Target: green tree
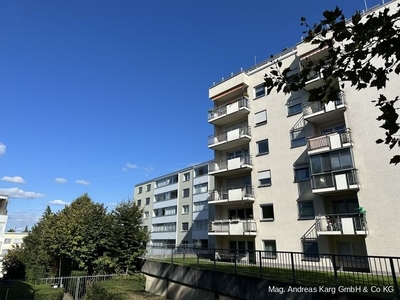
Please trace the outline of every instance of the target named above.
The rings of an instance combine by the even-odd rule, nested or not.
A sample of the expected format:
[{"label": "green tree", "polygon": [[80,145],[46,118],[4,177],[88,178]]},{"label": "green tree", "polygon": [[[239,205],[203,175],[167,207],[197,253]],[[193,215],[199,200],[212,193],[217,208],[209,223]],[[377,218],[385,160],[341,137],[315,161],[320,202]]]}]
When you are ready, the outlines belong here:
[{"label": "green tree", "polygon": [[25,264],[26,276],[28,280],[32,280],[42,277],[55,275],[54,272],[57,261],[55,257],[50,252],[46,245],[46,238],[45,233],[51,225],[52,220],[54,216],[49,206],[48,206],[38,223],[34,225],[28,235],[24,239],[23,256],[22,256],[24,264]]},{"label": "green tree", "polygon": [[116,208],[110,213],[110,226],[111,234],[108,241],[110,256],[116,258],[117,268],[127,273],[138,268],[141,262],[140,257],[144,254],[149,238],[148,232],[143,228],[142,223],[143,209],[136,205],[136,203],[130,200],[128,200],[118,204]]},{"label": "green tree", "polygon": [[24,251],[23,247],[17,245],[10,249],[7,253],[3,258],[2,262],[3,272],[6,273],[6,277],[10,279],[25,279],[25,266]]},{"label": "green tree", "polygon": [[106,210],[102,204],[94,203],[86,193],[75,200],[61,211],[56,214],[51,227],[48,227],[44,234],[46,237],[46,245],[52,255],[62,262],[66,260],[70,261],[80,269],[86,270],[90,275],[94,272],[93,263],[97,258],[101,257],[104,253],[107,235],[107,230],[105,230],[106,216]]},{"label": "green tree", "polygon": [[[304,88],[311,72],[322,72],[325,85],[310,91],[308,100],[312,102],[317,101],[327,103],[337,99],[338,87],[332,84],[338,77],[342,83],[342,89],[345,83],[349,83],[358,90],[373,88],[380,91],[378,99],[370,99],[380,111],[380,115],[376,119],[383,122],[381,126],[385,131],[385,136],[376,140],[377,143],[384,143],[391,149],[397,145],[400,146],[399,129],[397,106],[398,96],[386,98],[385,88],[392,74],[400,75],[400,39],[399,34],[400,27],[395,23],[400,21],[400,3],[395,11],[390,11],[387,7],[369,14],[364,17],[358,11],[348,21],[340,8],[323,12],[323,19],[318,23],[311,26],[307,23],[305,18],[301,18],[302,25],[306,27],[304,42],[318,45],[320,49],[327,47],[329,51],[327,56],[317,62],[310,61],[304,65],[301,71],[294,75],[289,68],[281,70],[282,64],[277,60],[275,66],[271,68],[269,73],[264,76],[268,94],[274,89],[288,93],[298,91]],[[400,162],[400,155],[394,155],[389,162],[396,164]]]}]

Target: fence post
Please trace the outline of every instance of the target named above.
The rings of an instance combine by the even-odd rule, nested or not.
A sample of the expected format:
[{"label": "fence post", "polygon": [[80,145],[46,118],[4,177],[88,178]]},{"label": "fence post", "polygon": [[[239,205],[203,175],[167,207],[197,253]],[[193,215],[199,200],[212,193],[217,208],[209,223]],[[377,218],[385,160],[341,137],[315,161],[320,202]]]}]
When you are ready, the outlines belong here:
[{"label": "fence post", "polygon": [[173,264],[173,254],[175,247],[173,249],[171,246],[171,264]]},{"label": "fence post", "polygon": [[236,254],[237,254],[235,250],[234,255],[234,273],[237,274],[237,259]]},{"label": "fence post", "polygon": [[214,259],[214,272],[216,269],[216,261],[217,259],[216,254],[216,250],[214,247],[213,251],[214,249],[214,255],[213,253]]},{"label": "fence post", "polygon": [[295,273],[294,259],[294,255],[293,252],[290,252],[291,259],[292,273],[292,278],[294,284],[296,282]]},{"label": "fence post", "polygon": [[262,278],[262,252],[260,251],[258,251],[259,255],[260,270],[260,278]]},{"label": "fence post", "polygon": [[80,277],[78,277],[77,280],[76,287],[75,291],[74,300],[79,300],[79,291],[80,281]]},{"label": "fence post", "polygon": [[332,254],[332,263],[334,271],[334,275],[335,285],[337,289],[339,285],[337,270],[336,261],[336,255],[334,254]]},{"label": "fence post", "polygon": [[398,284],[397,280],[394,266],[393,259],[391,256],[389,259],[393,279],[394,288],[396,295],[396,299],[400,299],[400,296]]},{"label": "fence post", "polygon": [[198,250],[197,259],[197,269],[199,266],[199,262],[200,250]]},{"label": "fence post", "polygon": [[185,249],[184,247],[183,256],[183,265],[185,265]]}]

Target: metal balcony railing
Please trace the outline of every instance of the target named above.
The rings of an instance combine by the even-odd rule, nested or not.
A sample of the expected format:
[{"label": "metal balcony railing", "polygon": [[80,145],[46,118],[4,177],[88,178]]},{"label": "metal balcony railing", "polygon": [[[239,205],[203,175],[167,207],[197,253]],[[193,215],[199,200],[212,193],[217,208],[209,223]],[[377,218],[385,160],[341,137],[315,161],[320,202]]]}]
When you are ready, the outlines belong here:
[{"label": "metal balcony railing", "polygon": [[209,232],[223,233],[232,234],[236,234],[242,232],[257,232],[257,230],[256,221],[252,219],[229,219],[225,220],[214,220],[209,222]]},{"label": "metal balcony railing", "polygon": [[318,232],[330,231],[331,232],[342,232],[343,228],[343,219],[349,220],[347,219],[352,219],[354,233],[357,231],[367,231],[367,227],[366,216],[365,214],[351,213],[347,213],[343,214],[332,214],[322,215],[316,216],[316,228]]},{"label": "metal balcony railing", "polygon": [[245,185],[247,186],[226,189],[228,188],[214,189],[214,190],[210,192],[209,201],[237,201],[242,200],[246,198],[254,198],[254,190],[253,186],[249,185]]},{"label": "metal balcony railing", "polygon": [[345,174],[348,188],[349,186],[358,184],[357,174],[357,170],[353,169],[345,171],[341,170],[334,172],[332,172],[315,175],[311,175],[311,181],[312,189],[314,190],[318,189],[331,188],[333,187],[336,188],[336,183],[335,176]]},{"label": "metal balcony railing", "polygon": [[[347,131],[339,133],[339,132],[320,135],[308,138],[307,143],[307,150],[310,151],[318,149],[327,147],[330,149],[334,148],[335,149],[341,148],[344,144],[351,143],[351,138],[350,131],[348,128]],[[339,138],[340,145],[335,145],[335,147],[332,146],[332,141],[336,141],[335,140],[336,137],[340,137]]]},{"label": "metal balcony railing", "polygon": [[233,140],[236,138],[229,138],[229,133],[234,133],[232,132],[238,131],[238,138],[240,138],[244,136],[251,136],[251,131],[250,126],[243,126],[238,128],[227,131],[223,131],[214,135],[210,135],[208,138],[208,146],[212,146],[212,145],[224,142],[227,142],[231,140]]},{"label": "metal balcony railing", "polygon": [[[327,112],[327,104],[321,104],[321,102],[317,101],[316,102],[308,103],[303,105],[303,116],[307,116],[315,113],[323,111],[323,112]],[[345,96],[344,92],[340,92],[339,94],[338,92],[338,99],[333,101],[333,107],[329,109],[333,110],[337,110],[339,106],[345,105]]]},{"label": "metal balcony railing", "polygon": [[[229,160],[223,160],[210,162],[209,167],[209,172],[214,172],[227,169],[229,168],[229,161],[231,160],[227,159]],[[252,166],[252,159],[251,155],[245,155],[241,157],[240,158],[240,163],[239,167],[244,167],[242,166],[248,165]]]},{"label": "metal balcony railing", "polygon": [[243,108],[250,108],[249,101],[246,97],[243,97],[237,100],[223,105],[209,110],[208,113],[208,119],[209,121],[213,119],[227,114],[228,112],[228,106],[238,103],[238,110],[242,109]]}]

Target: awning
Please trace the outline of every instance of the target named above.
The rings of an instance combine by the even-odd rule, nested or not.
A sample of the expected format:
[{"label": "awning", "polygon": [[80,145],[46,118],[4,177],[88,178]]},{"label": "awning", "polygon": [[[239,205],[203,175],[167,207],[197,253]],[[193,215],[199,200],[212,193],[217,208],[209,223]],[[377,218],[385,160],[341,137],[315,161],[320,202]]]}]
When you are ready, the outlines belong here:
[{"label": "awning", "polygon": [[302,60],[303,60],[318,53],[323,51],[329,48],[327,47],[329,46],[326,46],[320,49],[320,48],[315,49],[304,54],[299,57],[301,61]]},{"label": "awning", "polygon": [[216,100],[223,97],[227,95],[243,88],[244,86],[244,84],[239,84],[241,85],[232,88],[226,91],[211,98],[211,100]]}]

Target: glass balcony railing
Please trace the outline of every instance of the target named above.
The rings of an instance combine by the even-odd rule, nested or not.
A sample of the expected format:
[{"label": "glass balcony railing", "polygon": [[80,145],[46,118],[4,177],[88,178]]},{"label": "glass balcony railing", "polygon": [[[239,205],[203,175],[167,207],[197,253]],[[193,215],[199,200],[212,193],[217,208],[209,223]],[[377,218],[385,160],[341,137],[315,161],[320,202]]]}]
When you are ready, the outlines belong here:
[{"label": "glass balcony railing", "polygon": [[216,234],[237,235],[249,235],[256,234],[257,230],[256,221],[252,219],[230,219],[228,220],[214,220],[209,222],[209,234]]},{"label": "glass balcony railing", "polygon": [[252,157],[249,155],[245,155],[241,157],[238,157],[227,160],[214,161],[209,164],[209,173],[216,172],[220,172],[229,171],[242,168],[246,166],[252,166]]},{"label": "glass balcony railing", "polygon": [[219,201],[224,202],[243,201],[245,200],[254,201],[254,188],[249,185],[245,185],[247,186],[226,189],[228,188],[226,188],[216,189],[210,192],[209,201],[214,201],[218,202]]}]

